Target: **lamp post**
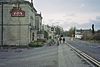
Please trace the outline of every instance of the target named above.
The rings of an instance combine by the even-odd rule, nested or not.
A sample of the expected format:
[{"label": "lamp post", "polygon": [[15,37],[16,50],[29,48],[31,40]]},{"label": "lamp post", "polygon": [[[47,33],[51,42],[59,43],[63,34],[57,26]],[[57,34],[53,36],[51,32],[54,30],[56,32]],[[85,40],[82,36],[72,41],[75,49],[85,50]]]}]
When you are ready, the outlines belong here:
[{"label": "lamp post", "polygon": [[3,45],[3,2],[1,2],[1,48]]}]

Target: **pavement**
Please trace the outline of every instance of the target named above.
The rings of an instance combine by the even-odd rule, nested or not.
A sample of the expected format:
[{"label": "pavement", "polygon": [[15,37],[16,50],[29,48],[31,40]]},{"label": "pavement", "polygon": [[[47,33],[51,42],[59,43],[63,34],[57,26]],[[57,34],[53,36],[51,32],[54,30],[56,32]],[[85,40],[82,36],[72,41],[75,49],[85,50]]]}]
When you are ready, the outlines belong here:
[{"label": "pavement", "polygon": [[59,44],[58,51],[58,56],[59,62],[58,60],[59,67],[90,67],[90,65],[84,61],[82,60],[84,59],[82,59],[74,53],[74,51],[66,44],[61,44],[60,46]]},{"label": "pavement", "polygon": [[[89,67],[91,66],[87,63],[85,61],[75,54],[73,50],[66,44],[60,44],[59,46],[55,45],[50,46],[46,46],[38,48],[30,49],[18,49],[17,51],[15,50],[9,50],[6,52],[0,52],[0,67]],[[18,50],[22,50],[21,52],[17,52]]]}]

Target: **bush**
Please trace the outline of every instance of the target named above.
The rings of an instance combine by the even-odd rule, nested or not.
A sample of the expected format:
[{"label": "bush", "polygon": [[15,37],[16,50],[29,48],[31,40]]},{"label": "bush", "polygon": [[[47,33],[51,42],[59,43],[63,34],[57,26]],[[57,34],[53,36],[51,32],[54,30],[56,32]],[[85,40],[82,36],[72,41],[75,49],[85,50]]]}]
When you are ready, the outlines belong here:
[{"label": "bush", "polygon": [[42,47],[46,41],[42,39],[38,39],[37,41],[34,41],[28,44],[29,47]]},{"label": "bush", "polygon": [[29,47],[42,47],[42,45],[31,43],[27,45],[29,45]]},{"label": "bush", "polygon": [[100,33],[96,33],[94,36],[95,41],[96,40],[100,40]]},{"label": "bush", "polygon": [[95,37],[91,34],[84,34],[82,38],[84,40],[93,40],[94,38]]},{"label": "bush", "polygon": [[47,44],[50,46],[55,44],[56,43],[52,38]]}]

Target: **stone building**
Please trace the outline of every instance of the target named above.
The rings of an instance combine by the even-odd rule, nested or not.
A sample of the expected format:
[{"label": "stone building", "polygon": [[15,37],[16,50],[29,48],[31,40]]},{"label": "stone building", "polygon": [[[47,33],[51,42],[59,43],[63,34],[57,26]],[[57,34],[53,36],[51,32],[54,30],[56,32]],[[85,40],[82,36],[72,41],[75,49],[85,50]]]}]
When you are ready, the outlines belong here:
[{"label": "stone building", "polygon": [[38,31],[42,30],[42,19],[41,12],[40,14],[36,14],[36,28]]},{"label": "stone building", "polygon": [[[6,0],[5,1],[3,4],[3,36],[4,34],[3,39],[3,45],[26,45],[34,39],[33,32],[35,32],[35,16],[37,13],[36,9],[34,8],[33,3],[27,2],[29,1],[19,0],[18,2],[15,0],[15,3],[14,1],[13,3],[14,0],[11,2],[8,2],[8,0],[7,0],[7,2],[6,1]],[[1,32],[1,16],[0,19],[0,45],[1,43],[1,35],[2,37]],[[1,3],[0,6],[0,17],[2,13],[1,12]],[[10,1],[11,1],[11,0],[9,0]]]},{"label": "stone building", "polygon": [[35,22],[37,33],[37,39],[44,39],[44,36],[42,26],[42,19],[41,12],[39,15],[38,13],[34,16],[36,16]]}]

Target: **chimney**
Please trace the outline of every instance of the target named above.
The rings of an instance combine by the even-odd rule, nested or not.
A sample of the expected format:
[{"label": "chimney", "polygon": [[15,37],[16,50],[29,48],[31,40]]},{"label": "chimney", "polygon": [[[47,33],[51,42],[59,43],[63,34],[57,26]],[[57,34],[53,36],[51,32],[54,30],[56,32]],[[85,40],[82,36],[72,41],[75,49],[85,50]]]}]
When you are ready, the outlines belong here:
[{"label": "chimney", "polygon": [[33,0],[31,0],[31,4],[33,7]]}]

